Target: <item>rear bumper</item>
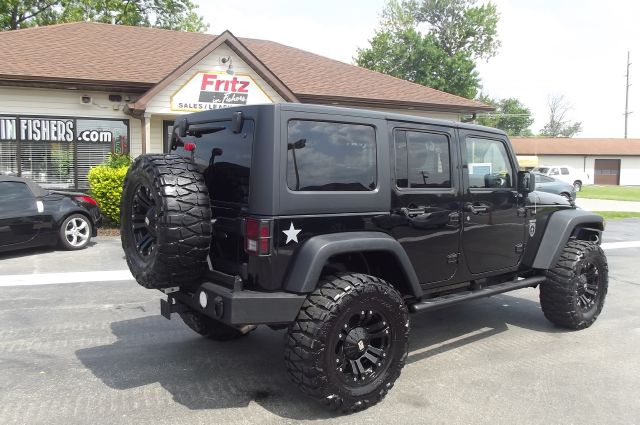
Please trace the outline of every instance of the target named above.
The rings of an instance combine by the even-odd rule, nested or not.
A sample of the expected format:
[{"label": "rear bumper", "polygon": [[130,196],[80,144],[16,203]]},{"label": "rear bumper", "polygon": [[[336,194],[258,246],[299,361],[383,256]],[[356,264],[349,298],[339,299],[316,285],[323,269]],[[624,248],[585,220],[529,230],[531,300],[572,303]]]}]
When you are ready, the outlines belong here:
[{"label": "rear bumper", "polygon": [[210,282],[204,282],[196,289],[192,289],[188,292],[181,291],[170,293],[167,300],[161,300],[161,309],[164,316],[169,317],[171,313],[184,311],[185,308],[193,310],[230,325],[286,324],[294,321],[307,295],[294,294],[282,292],[261,292],[245,290],[235,290],[222,285]]}]

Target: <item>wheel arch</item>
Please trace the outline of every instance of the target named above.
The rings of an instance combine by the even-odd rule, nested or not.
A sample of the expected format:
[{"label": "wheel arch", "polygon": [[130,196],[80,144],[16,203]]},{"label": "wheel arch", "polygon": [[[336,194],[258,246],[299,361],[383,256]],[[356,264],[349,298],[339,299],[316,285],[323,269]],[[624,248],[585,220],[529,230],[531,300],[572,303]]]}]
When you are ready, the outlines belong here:
[{"label": "wheel arch", "polygon": [[552,268],[558,260],[567,241],[572,237],[579,239],[590,240],[597,235],[597,242],[601,240],[601,234],[604,229],[604,220],[601,216],[591,212],[575,209],[566,210],[558,211],[552,214],[549,219],[532,264],[532,268],[546,270]]},{"label": "wheel arch", "polygon": [[[422,290],[414,269],[406,253],[398,241],[385,233],[377,232],[347,232],[315,236],[304,242],[297,252],[285,277],[284,290],[297,293],[309,293],[315,290],[325,268],[332,260],[348,254],[362,254],[367,265],[380,264],[383,259],[386,264],[382,270],[387,276],[379,276],[387,281],[404,295],[410,295],[420,299],[422,295]],[[401,272],[395,279],[389,279],[392,271]]]}]

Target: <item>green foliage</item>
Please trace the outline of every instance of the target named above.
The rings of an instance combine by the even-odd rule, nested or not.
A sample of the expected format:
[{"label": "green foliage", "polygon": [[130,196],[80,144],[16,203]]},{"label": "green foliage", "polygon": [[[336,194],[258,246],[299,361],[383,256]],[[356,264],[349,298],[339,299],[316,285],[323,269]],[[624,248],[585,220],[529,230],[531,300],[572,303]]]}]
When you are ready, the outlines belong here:
[{"label": "green foliage", "polygon": [[30,27],[36,25],[49,25],[57,23],[87,21],[137,26],[150,26],[167,29],[197,32],[203,32],[209,27],[196,12],[198,6],[191,0],[37,0],[0,0],[0,30],[10,30]]},{"label": "green foliage", "polygon": [[91,169],[88,174],[88,179],[91,193],[99,204],[102,214],[114,224],[119,226],[120,216],[120,201],[124,180],[129,166],[112,167],[107,165],[99,165]]},{"label": "green foliage", "polygon": [[429,27],[429,31],[436,39],[441,48],[449,55],[454,55],[460,52],[464,52],[476,59],[487,59],[495,55],[501,44],[497,37],[497,24],[499,20],[499,15],[495,4],[490,2],[476,7],[476,0],[423,0],[421,5],[417,7],[416,16],[416,21],[427,23]]},{"label": "green foliage", "polygon": [[[370,48],[358,49],[355,62],[360,66],[467,98],[474,98],[480,86],[480,81],[474,59],[479,58],[487,58],[494,55],[500,44],[496,35],[498,16],[495,5],[490,2],[482,6],[475,7],[475,0],[390,0],[382,14],[380,27],[370,41]],[[419,29],[423,23],[427,25],[427,31],[422,33]]]},{"label": "green foliage", "polygon": [[528,137],[533,135],[530,127],[534,121],[531,115],[531,111],[517,99],[513,98],[501,99],[493,99],[485,95],[480,95],[478,100],[495,108],[495,112],[484,114],[478,117],[478,123],[483,125],[501,129],[511,136],[521,136]]},{"label": "green foliage", "polygon": [[127,167],[131,165],[132,161],[131,157],[127,154],[110,153],[106,161],[101,165],[114,168]]}]

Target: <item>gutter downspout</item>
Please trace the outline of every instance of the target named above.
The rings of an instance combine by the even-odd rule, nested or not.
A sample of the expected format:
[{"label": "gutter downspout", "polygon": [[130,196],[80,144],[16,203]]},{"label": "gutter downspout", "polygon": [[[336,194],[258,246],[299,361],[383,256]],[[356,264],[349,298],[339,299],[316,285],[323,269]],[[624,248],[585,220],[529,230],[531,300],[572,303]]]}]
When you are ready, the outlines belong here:
[{"label": "gutter downspout", "polygon": [[146,154],[146,144],[147,140],[146,133],[146,118],[144,114],[144,111],[138,110],[134,108],[134,104],[126,104],[124,108],[123,107],[123,112],[127,115],[140,120],[141,128],[141,154]]}]

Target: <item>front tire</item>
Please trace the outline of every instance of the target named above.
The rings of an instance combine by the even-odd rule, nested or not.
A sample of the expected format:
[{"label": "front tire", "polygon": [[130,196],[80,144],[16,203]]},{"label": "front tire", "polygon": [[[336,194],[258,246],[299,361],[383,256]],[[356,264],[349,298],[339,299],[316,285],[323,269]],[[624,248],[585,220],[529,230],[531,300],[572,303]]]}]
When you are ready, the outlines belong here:
[{"label": "front tire", "polygon": [[409,329],[408,311],[399,292],[382,280],[368,275],[343,273],[323,278],[316,290],[307,297],[295,321],[290,326],[286,336],[285,363],[290,378],[301,390],[332,409],[347,412],[363,410],[382,400],[399,376],[406,361]]},{"label": "front tire", "polygon": [[573,186],[576,192],[580,192],[582,187],[582,182],[580,181],[574,181]]},{"label": "front tire", "polygon": [[540,287],[540,299],[543,312],[546,318],[558,326],[574,330],[587,328],[593,324],[602,310],[608,288],[608,267],[606,257],[600,246],[592,242],[580,240],[574,240],[567,243],[555,267],[547,272],[547,279]]}]

